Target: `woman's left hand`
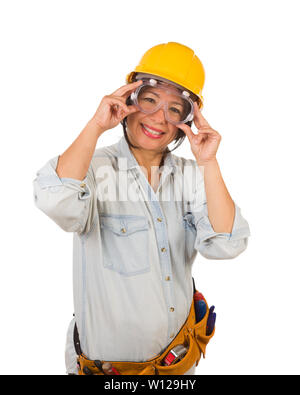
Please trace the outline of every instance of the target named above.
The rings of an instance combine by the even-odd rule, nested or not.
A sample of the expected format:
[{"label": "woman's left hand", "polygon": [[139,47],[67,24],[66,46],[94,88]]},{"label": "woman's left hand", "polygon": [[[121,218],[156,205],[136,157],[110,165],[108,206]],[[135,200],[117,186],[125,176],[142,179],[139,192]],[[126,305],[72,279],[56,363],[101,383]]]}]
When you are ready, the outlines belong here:
[{"label": "woman's left hand", "polygon": [[204,165],[209,162],[216,159],[216,154],[221,140],[221,136],[216,130],[212,129],[201,113],[197,103],[194,103],[194,123],[198,130],[198,134],[193,133],[192,128],[185,124],[181,124],[175,125],[179,128],[184,131],[188,138],[190,143],[192,152],[196,159],[198,165]]}]

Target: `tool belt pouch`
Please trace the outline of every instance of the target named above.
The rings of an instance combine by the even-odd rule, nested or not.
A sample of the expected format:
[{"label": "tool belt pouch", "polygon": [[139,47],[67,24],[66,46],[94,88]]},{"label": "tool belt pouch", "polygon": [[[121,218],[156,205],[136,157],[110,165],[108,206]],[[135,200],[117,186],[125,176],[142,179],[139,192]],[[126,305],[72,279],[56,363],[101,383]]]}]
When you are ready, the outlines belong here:
[{"label": "tool belt pouch", "polygon": [[[200,322],[196,323],[195,315],[194,300],[191,306],[189,315],[185,323],[177,335],[164,352],[158,356],[150,360],[143,362],[133,362],[101,361],[102,363],[109,362],[114,366],[121,375],[182,375],[195,365],[198,366],[202,354],[205,359],[206,347],[211,338],[214,336],[215,330],[208,336],[206,334],[206,330],[209,308],[206,301],[205,302],[207,306],[205,316]],[[188,351],[184,357],[178,362],[173,365],[167,366],[162,365],[163,361],[170,351],[176,346],[182,344],[188,348]],[[94,361],[90,360],[82,353],[78,357],[78,369],[79,375],[84,375],[87,367],[90,374],[103,375],[103,374],[97,367]]]},{"label": "tool belt pouch", "polygon": [[[200,353],[200,357],[202,354],[204,359],[205,358],[206,352],[206,347],[212,337],[214,336],[215,332],[215,327],[210,335],[206,335],[207,322],[209,313],[209,307],[205,299],[206,307],[207,307],[205,316],[204,317],[200,322],[194,324],[192,328],[193,337],[196,343],[199,348]],[[198,365],[199,361],[198,359],[196,366]]]}]

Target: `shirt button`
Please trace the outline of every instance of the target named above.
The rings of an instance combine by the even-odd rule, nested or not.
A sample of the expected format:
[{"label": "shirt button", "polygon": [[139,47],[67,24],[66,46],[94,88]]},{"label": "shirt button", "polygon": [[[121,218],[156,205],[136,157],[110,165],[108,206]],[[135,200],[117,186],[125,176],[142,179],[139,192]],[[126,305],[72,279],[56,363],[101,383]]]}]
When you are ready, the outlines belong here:
[{"label": "shirt button", "polygon": [[158,222],[162,222],[162,218],[158,217],[157,220]]},{"label": "shirt button", "polygon": [[170,312],[174,312],[175,309],[172,307],[170,308]]},{"label": "shirt button", "polygon": [[168,276],[164,279],[167,281],[170,281],[170,276]]},{"label": "shirt button", "polygon": [[170,336],[170,338],[173,338],[174,337],[174,333],[173,332]]},{"label": "shirt button", "polygon": [[167,250],[163,247],[162,249],[161,247],[161,251],[164,252]]}]

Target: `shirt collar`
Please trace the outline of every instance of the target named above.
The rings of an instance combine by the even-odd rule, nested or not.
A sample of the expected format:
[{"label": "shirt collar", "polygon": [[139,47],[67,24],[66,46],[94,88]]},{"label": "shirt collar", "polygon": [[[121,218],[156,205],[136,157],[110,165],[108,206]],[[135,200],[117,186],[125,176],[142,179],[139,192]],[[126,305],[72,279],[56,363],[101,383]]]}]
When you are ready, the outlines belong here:
[{"label": "shirt collar", "polygon": [[[124,135],[123,135],[119,141],[118,144],[118,157],[123,159],[122,160],[122,164],[120,168],[120,170],[128,170],[134,168],[139,167],[139,165],[136,159],[131,151],[127,142]],[[164,161],[163,172],[170,173],[174,173],[176,168],[176,167],[173,156],[170,152],[166,154]],[[120,167],[120,162],[119,165]]]}]

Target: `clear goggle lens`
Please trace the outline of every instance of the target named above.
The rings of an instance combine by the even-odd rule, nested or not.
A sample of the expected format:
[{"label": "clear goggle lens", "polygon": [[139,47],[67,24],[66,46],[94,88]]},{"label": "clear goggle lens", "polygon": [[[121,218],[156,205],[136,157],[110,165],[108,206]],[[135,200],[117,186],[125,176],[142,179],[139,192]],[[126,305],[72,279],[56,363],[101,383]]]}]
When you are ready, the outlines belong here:
[{"label": "clear goggle lens", "polygon": [[161,108],[164,109],[166,120],[173,124],[184,123],[193,119],[193,101],[175,88],[167,87],[162,82],[154,86],[146,80],[134,93],[131,97],[132,97],[134,104],[143,112],[149,114],[156,112]]}]

